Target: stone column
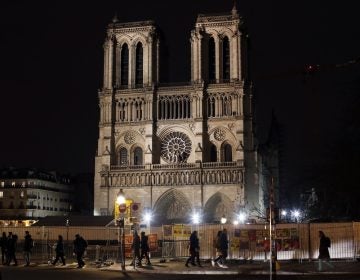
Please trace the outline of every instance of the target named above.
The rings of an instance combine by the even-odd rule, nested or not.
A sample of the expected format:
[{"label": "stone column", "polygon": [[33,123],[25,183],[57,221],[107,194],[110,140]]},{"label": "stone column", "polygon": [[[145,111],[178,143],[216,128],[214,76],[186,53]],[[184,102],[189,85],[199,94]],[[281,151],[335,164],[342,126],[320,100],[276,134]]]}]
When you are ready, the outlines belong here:
[{"label": "stone column", "polygon": [[215,74],[216,82],[219,82],[220,78],[220,50],[221,52],[220,44],[220,40],[218,36],[216,36],[215,38],[214,36],[215,48]]},{"label": "stone column", "polygon": [[106,88],[107,88],[108,82],[108,70],[109,52],[109,42],[110,41],[106,40],[103,46],[104,52],[104,65],[103,82],[103,87]]}]

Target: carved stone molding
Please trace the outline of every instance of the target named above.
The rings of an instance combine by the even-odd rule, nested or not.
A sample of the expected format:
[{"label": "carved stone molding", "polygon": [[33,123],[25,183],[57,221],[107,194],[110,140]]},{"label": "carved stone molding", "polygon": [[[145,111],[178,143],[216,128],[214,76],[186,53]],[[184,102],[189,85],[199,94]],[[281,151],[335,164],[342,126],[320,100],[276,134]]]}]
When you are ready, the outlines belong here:
[{"label": "carved stone molding", "polygon": [[217,141],[221,141],[225,140],[226,134],[226,133],[223,129],[217,128],[219,129],[216,129],[214,133],[214,137]]}]

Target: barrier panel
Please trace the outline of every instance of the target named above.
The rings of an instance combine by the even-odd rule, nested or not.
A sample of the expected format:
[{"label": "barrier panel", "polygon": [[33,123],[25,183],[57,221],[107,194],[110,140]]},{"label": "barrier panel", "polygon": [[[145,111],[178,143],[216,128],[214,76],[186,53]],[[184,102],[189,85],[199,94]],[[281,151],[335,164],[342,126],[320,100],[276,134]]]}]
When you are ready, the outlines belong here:
[{"label": "barrier panel", "polygon": [[[242,224],[238,225],[226,224],[207,224],[191,225],[179,224],[177,225],[164,225],[160,227],[152,227],[149,235],[149,244],[152,257],[173,258],[183,258],[188,256],[189,238],[192,231],[197,230],[200,242],[200,258],[207,259],[215,257],[214,239],[219,230],[227,228],[229,246],[228,255],[230,259],[263,260],[269,259],[269,224]],[[65,248],[65,255],[67,259],[74,259],[73,252],[73,240],[78,233],[86,239],[89,244],[86,257],[88,261],[106,260],[119,261],[121,239],[119,227],[74,227],[70,226],[54,227],[1,227],[0,232],[11,233],[18,235],[17,256],[20,260],[24,257],[22,253],[25,231],[29,231],[36,244],[31,252],[33,261],[44,263],[50,262],[55,255],[54,248],[59,235],[63,236]],[[360,258],[360,223],[356,222],[346,223],[316,223],[306,224],[296,223],[276,224],[276,237],[277,259],[282,260],[293,260],[316,259],[318,255],[319,240],[318,231],[322,230],[331,239],[330,256],[334,259],[351,259]],[[126,237],[125,244],[127,258],[131,256],[131,245],[132,239],[130,227],[125,227]]]}]

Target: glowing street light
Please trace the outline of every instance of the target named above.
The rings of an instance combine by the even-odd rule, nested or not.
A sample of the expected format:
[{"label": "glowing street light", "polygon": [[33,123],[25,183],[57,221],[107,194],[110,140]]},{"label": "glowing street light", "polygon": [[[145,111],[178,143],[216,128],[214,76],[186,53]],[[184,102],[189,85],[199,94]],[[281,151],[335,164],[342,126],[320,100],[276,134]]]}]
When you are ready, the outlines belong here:
[{"label": "glowing street light", "polygon": [[116,202],[118,205],[125,204],[126,202],[125,196],[123,190],[124,189],[120,189],[119,193],[117,195]]},{"label": "glowing street light", "polygon": [[222,216],[220,222],[222,223],[220,224],[224,224],[228,221],[227,220],[225,216]]},{"label": "glowing street light", "polygon": [[233,225],[238,225],[239,223],[239,221],[238,220],[234,220],[233,223]]},{"label": "glowing street light", "polygon": [[286,217],[287,215],[287,211],[286,210],[282,210],[281,212],[281,216]]}]

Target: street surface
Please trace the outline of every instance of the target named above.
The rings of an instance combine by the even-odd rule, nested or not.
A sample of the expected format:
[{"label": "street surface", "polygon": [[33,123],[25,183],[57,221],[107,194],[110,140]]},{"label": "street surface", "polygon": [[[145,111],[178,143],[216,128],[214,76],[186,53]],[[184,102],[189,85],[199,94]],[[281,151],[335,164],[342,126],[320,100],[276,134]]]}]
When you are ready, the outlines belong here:
[{"label": "street surface", "polygon": [[[54,267],[46,265],[38,265],[40,266],[26,267],[20,266],[0,267],[1,276],[0,280],[73,280],[80,280],[84,279],[89,280],[108,280],[131,279],[135,280],[150,279],[168,280],[193,279],[226,280],[230,279],[247,280],[266,280],[270,279],[269,275],[211,275],[199,274],[195,275],[183,274],[164,274],[148,273],[134,272],[108,271],[104,271],[91,267],[86,267],[82,269],[78,269],[72,266],[61,267],[61,266]],[[360,280],[360,274],[327,274],[315,275],[277,275],[277,280],[308,280]]]}]

